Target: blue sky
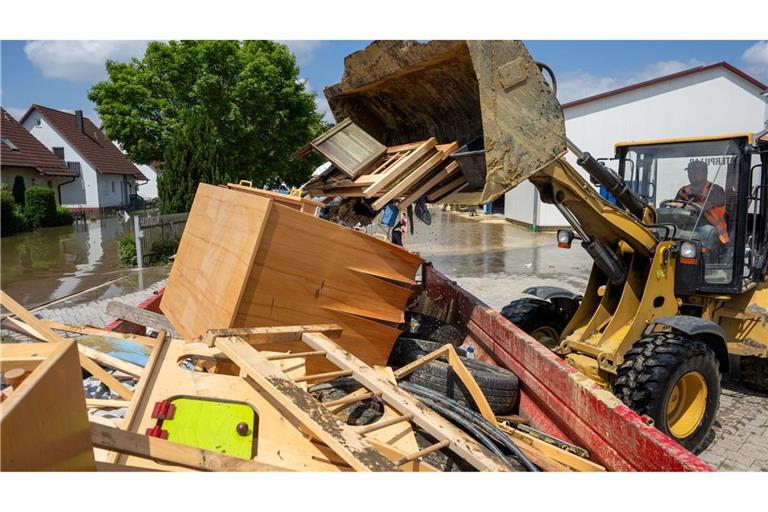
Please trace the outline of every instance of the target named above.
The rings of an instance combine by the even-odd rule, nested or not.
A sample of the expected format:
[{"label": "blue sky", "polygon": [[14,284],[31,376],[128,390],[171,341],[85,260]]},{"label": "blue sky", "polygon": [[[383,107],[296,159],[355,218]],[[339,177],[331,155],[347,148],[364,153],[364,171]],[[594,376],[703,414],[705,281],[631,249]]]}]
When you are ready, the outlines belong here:
[{"label": "blue sky", "polygon": [[[565,102],[704,64],[726,61],[768,84],[768,41],[552,41],[534,40],[525,42],[534,58],[551,66],[555,70],[558,80],[560,101]],[[33,103],[69,110],[82,109],[86,115],[97,121],[93,105],[87,100],[87,91],[92,84],[105,78],[104,61],[110,59],[125,61],[134,56],[141,57],[147,41],[2,41],[0,68],[1,105],[18,117]],[[351,52],[364,48],[370,41],[284,41],[295,53],[303,76],[317,96],[318,109],[328,110],[322,95],[322,89],[338,81],[343,73],[343,58]]]}]

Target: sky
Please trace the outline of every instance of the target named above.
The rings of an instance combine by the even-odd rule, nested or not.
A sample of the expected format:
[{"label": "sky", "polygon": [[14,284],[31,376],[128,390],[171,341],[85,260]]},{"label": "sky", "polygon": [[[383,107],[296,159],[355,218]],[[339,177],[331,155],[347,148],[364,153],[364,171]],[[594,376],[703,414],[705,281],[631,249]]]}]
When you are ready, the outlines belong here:
[{"label": "sky", "polygon": [[[726,61],[768,84],[768,41],[559,41],[527,40],[526,44],[534,59],[547,64],[555,71],[558,82],[558,97],[563,103],[697,66]],[[132,40],[110,41],[58,41],[0,41],[0,104],[18,119],[32,103],[69,111],[80,110],[98,124],[95,106],[86,97],[91,85],[106,78],[104,64],[107,59],[123,61],[142,56],[147,42]],[[299,41],[283,41],[295,54],[302,76],[316,96],[317,108],[332,120],[322,93],[323,88],[338,82],[343,72],[343,60],[346,55],[363,48],[371,41]]]}]

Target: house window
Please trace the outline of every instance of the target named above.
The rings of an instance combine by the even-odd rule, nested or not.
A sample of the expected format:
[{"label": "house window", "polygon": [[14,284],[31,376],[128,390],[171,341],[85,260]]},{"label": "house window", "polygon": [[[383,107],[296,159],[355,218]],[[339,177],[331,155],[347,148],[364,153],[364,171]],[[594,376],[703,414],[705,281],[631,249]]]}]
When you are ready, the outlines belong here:
[{"label": "house window", "polygon": [[62,147],[53,147],[52,150],[54,154],[58,157],[63,160],[65,158],[64,153],[64,148]]},{"label": "house window", "polygon": [[48,180],[47,182],[48,186],[48,188],[53,188],[53,182],[52,180]]},{"label": "house window", "polygon": [[38,118],[35,123],[37,127],[41,127],[42,124],[41,119],[42,118]]},{"label": "house window", "polygon": [[115,194],[115,183],[113,180],[111,183],[111,190],[112,194]]},{"label": "house window", "polygon": [[75,173],[76,177],[79,177],[81,174],[81,163],[79,162],[66,162],[67,165],[69,169]]},{"label": "house window", "polygon": [[18,149],[16,145],[8,138],[3,136],[2,141],[3,145],[4,144],[13,151],[18,151]]}]

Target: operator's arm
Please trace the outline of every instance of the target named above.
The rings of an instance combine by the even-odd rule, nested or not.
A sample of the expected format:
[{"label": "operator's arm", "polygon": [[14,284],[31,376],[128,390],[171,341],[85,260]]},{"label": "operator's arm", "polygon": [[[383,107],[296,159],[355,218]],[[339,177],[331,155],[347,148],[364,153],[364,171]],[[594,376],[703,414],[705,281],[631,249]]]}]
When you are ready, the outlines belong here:
[{"label": "operator's arm", "polygon": [[706,201],[706,209],[720,207],[724,206],[726,201],[725,192],[723,188],[719,185],[713,184],[709,193],[709,196]]}]

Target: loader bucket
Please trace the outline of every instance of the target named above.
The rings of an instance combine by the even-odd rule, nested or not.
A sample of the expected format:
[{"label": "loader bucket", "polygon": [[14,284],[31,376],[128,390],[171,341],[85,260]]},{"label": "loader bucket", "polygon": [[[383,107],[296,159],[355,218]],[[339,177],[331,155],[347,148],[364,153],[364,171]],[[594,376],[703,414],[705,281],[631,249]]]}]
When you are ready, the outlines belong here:
[{"label": "loader bucket", "polygon": [[391,146],[436,137],[440,143],[458,141],[460,146],[483,139],[485,154],[485,176],[473,171],[471,182],[482,192],[480,202],[486,203],[494,200],[566,152],[564,119],[560,104],[524,45],[518,41],[434,41],[427,43],[412,41],[375,41],[365,49],[346,56],[344,73],[341,82],[326,88],[324,92],[336,121],[348,118],[384,144]]}]

